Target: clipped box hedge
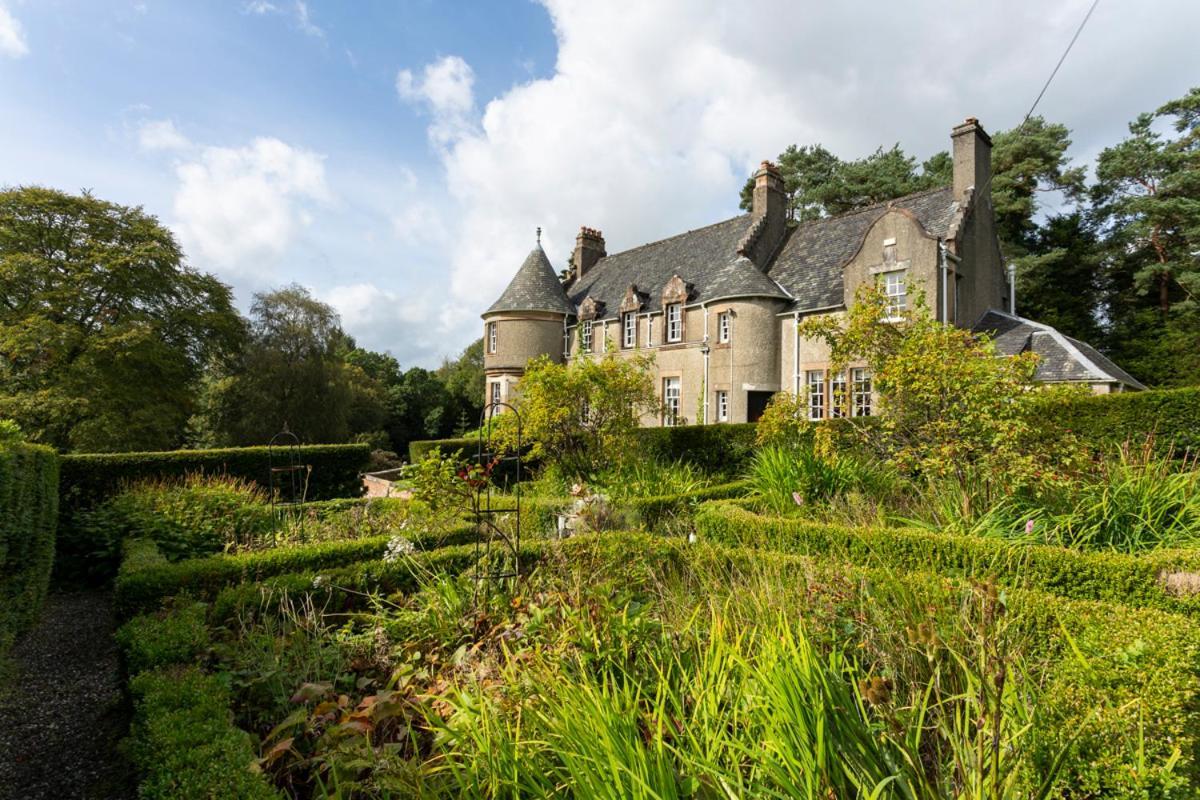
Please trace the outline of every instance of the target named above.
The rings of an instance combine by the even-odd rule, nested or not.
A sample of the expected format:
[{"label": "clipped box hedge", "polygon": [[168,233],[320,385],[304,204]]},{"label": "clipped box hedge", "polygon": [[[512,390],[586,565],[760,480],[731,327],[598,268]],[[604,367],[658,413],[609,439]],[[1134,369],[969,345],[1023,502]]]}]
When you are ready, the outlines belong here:
[{"label": "clipped box hedge", "polygon": [[59,458],[50,448],[22,443],[0,444],[0,659],[4,658],[17,635],[29,627],[37,617],[47,593],[54,558],[58,507]]},{"label": "clipped box hedge", "polygon": [[[157,609],[165,598],[184,594],[197,599],[210,599],[226,586],[237,583],[259,581],[272,576],[311,570],[329,569],[380,558],[386,550],[392,534],[358,540],[330,542],[278,548],[235,555],[220,555],[171,563],[156,556],[157,548],[152,541],[141,539],[129,540],[125,547],[126,558],[116,578],[114,590],[114,606],[120,619]],[[474,525],[462,525],[446,531],[407,536],[417,550],[431,550],[474,541]]]},{"label": "clipped box hedge", "polygon": [[699,537],[728,546],[747,547],[805,555],[838,557],[857,564],[903,570],[930,570],[947,576],[978,578],[992,576],[1006,585],[1037,588],[1067,598],[1100,600],[1194,615],[1200,613],[1200,594],[1188,592],[1193,582],[1200,589],[1200,550],[1164,550],[1137,556],[1112,552],[1083,552],[1055,546],[1017,543],[997,538],[953,535],[914,528],[856,528],[812,522],[804,519],[760,515],[730,503],[709,503],[696,512],[695,524]]},{"label": "clipped box hedge", "polygon": [[204,674],[197,667],[173,667],[141,673],[131,681],[130,687],[134,702],[134,714],[127,750],[139,776],[138,796],[144,800],[212,800],[217,797],[253,800],[282,797],[262,773],[252,769],[258,757],[253,737],[235,726],[230,708],[229,691],[219,677]]}]

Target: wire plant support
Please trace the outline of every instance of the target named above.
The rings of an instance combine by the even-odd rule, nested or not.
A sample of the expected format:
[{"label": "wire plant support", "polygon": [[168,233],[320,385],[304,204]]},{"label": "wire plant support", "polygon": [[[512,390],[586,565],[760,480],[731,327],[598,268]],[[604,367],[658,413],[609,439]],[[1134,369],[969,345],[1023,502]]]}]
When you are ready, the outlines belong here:
[{"label": "wire plant support", "polygon": [[[523,436],[521,416],[514,406],[502,402],[491,402],[486,405],[481,413],[478,436],[477,459],[478,480],[474,480],[473,506],[476,530],[474,569],[475,597],[477,602],[480,585],[485,584],[489,593],[494,584],[508,581],[517,582],[521,576],[520,542],[522,523],[521,483],[523,475]],[[501,455],[496,452],[492,440],[492,424],[497,412],[513,413],[516,424],[516,445],[514,455]],[[506,505],[498,509],[493,507],[494,472],[503,464],[515,464],[515,471],[510,484],[516,501],[515,509]],[[510,530],[505,530],[506,524],[511,521]]]},{"label": "wire plant support", "polygon": [[286,422],[282,430],[273,436],[268,445],[269,490],[274,524],[272,534],[273,538],[280,525],[292,520],[301,523],[312,467],[300,461],[300,442],[297,436],[289,430]]}]

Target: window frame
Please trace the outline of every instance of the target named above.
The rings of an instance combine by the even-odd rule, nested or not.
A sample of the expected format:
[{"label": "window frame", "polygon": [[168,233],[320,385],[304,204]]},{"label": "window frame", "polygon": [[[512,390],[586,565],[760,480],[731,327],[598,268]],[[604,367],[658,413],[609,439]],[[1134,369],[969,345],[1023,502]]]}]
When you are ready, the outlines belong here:
[{"label": "window frame", "polygon": [[715,390],[716,400],[715,399],[716,410],[716,422],[728,422],[730,418],[729,393],[728,390]]},{"label": "window frame", "polygon": [[[664,376],[662,379],[663,427],[672,427],[677,426],[682,406],[682,384],[680,376]],[[672,388],[674,392],[672,397]]]},{"label": "window frame", "polygon": [[579,325],[580,331],[580,350],[582,353],[589,354],[592,352],[593,344],[593,332],[591,320],[582,320]]},{"label": "window frame", "polygon": [[805,383],[807,390],[806,406],[807,410],[807,418],[811,421],[817,421],[826,419],[826,377],[824,368],[815,370],[806,370]]},{"label": "window frame", "polygon": [[828,418],[833,419],[845,418],[848,414],[849,386],[845,371],[831,373],[828,380],[829,386],[829,397],[830,405]]},{"label": "window frame", "polygon": [[497,349],[497,341],[498,337],[497,332],[498,325],[495,321],[488,322],[488,354],[495,354]]},{"label": "window frame", "polygon": [[732,317],[731,312],[727,311],[718,314],[717,325],[717,342],[720,344],[728,344],[731,340]]},{"label": "window frame", "polygon": [[502,381],[492,381],[490,384],[491,389],[490,394],[490,404],[494,407],[501,403],[502,403]]},{"label": "window frame", "polygon": [[636,349],[637,345],[637,313],[633,311],[625,311],[622,317],[622,349]]},{"label": "window frame", "polygon": [[[907,298],[908,281],[907,276],[908,269],[898,269],[883,273],[880,277],[882,285],[883,294],[886,301],[885,310],[885,321],[901,321],[908,309]],[[901,290],[898,294],[892,292],[892,279],[895,279]]]},{"label": "window frame", "polygon": [[678,343],[683,341],[683,312],[682,303],[670,303],[665,306],[664,313],[664,343]]},{"label": "window frame", "polygon": [[850,375],[851,399],[850,411],[853,417],[868,417],[872,415],[872,380],[869,370],[864,367],[851,368]]}]

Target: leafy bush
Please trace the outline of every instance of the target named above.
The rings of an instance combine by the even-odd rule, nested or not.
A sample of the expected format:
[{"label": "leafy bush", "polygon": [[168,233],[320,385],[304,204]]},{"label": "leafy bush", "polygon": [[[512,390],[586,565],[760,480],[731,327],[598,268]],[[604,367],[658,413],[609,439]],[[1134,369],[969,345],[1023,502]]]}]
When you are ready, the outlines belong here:
[{"label": "leafy bush", "polygon": [[15,440],[18,434],[14,426],[9,426],[0,447],[0,659],[4,658],[16,636],[36,619],[47,593],[54,556],[58,507],[59,462],[55,452],[45,447],[25,444]]},{"label": "leafy bush", "polygon": [[116,638],[123,651],[127,673],[131,675],[162,667],[192,662],[209,647],[210,637],[206,622],[206,605],[199,603],[183,600],[157,613],[135,617],[118,630]]},{"label": "leafy bush", "polygon": [[138,795],[146,800],[212,800],[216,798],[237,798],[249,800],[281,797],[260,774],[251,770],[257,758],[250,736],[232,725],[228,692],[218,678],[205,675],[194,667],[157,670],[140,674],[130,682],[135,712],[127,749],[140,777]]},{"label": "leafy bush", "polygon": [[797,508],[797,499],[806,504],[822,503],[852,491],[860,491],[875,496],[885,496],[891,493],[898,479],[884,467],[868,460],[848,455],[822,456],[810,447],[767,446],[756,452],[746,477],[750,490],[777,513],[786,513]]},{"label": "leafy bush", "polygon": [[168,479],[134,484],[85,516],[83,524],[99,548],[110,548],[130,535],[153,539],[168,560],[178,560],[238,549],[270,536],[276,524],[265,492],[255,484],[238,478],[194,474],[180,480]]},{"label": "leafy bush", "polygon": [[1200,386],[1176,389],[1081,396],[1066,404],[1053,403],[1044,411],[1056,425],[1074,432],[1077,437],[1098,452],[1107,452],[1127,442],[1141,442],[1152,437],[1158,454],[1200,455]]},{"label": "leafy bush", "polygon": [[[64,512],[61,519],[55,567],[56,580],[60,582],[87,580],[101,582],[111,577],[117,565],[111,557],[112,542],[95,542],[92,529],[85,527],[83,513],[91,511],[132,484],[148,481],[178,480],[190,475],[224,476],[253,482],[262,487],[270,486],[268,447],[250,447],[206,450],[188,450],[142,453],[69,454],[62,457],[62,477],[60,487],[60,504]],[[369,446],[364,444],[302,446],[299,450],[300,462],[313,466],[308,485],[308,499],[315,500],[359,496],[362,492],[360,473],[369,459]]]}]

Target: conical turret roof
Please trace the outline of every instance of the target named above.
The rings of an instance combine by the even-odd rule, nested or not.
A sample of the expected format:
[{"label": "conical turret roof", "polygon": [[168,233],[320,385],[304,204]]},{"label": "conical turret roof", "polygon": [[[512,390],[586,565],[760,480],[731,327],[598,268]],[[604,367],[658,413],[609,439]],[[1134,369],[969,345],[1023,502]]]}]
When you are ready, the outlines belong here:
[{"label": "conical turret roof", "polygon": [[539,243],[529,254],[499,299],[485,312],[485,316],[496,312],[539,311],[567,314],[575,314],[574,308],[568,299],[560,281],[543,249]]}]

